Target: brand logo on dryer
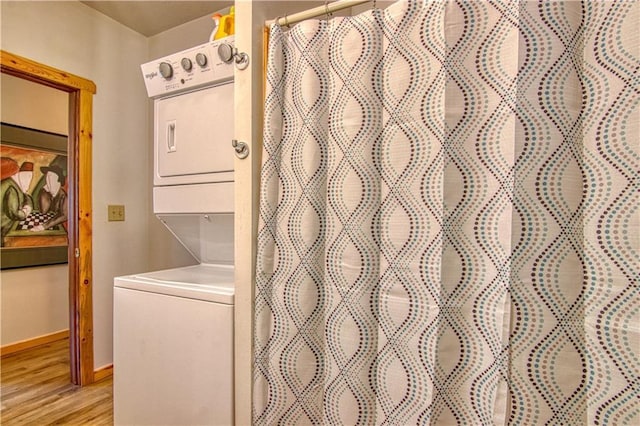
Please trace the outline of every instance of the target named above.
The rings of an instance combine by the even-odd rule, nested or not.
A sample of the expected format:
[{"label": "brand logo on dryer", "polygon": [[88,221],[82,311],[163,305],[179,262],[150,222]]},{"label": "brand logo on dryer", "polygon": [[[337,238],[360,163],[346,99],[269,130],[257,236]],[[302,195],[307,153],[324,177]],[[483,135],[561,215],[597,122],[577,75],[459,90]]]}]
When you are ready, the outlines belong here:
[{"label": "brand logo on dryer", "polygon": [[150,80],[158,76],[158,72],[154,71],[153,72],[145,74],[145,78]]}]

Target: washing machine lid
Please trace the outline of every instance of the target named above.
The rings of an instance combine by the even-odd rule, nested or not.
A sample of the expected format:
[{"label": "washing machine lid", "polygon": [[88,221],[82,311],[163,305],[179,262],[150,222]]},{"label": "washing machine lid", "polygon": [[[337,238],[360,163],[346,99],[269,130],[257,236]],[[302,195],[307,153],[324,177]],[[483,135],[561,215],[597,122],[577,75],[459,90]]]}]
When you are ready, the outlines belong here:
[{"label": "washing machine lid", "polygon": [[234,267],[230,265],[215,265],[201,264],[191,266],[143,273],[114,278],[114,287],[123,288],[173,296],[181,297],[232,305],[234,301]]}]

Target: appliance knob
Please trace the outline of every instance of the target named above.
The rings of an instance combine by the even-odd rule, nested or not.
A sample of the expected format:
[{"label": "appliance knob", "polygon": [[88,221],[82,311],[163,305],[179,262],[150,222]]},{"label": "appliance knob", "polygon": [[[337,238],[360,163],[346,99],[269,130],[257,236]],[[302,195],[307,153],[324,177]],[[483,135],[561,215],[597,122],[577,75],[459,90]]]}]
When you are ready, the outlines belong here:
[{"label": "appliance knob", "polygon": [[207,64],[207,59],[206,55],[202,53],[198,53],[196,56],[196,63],[201,67],[205,67]]},{"label": "appliance knob", "polygon": [[192,61],[188,58],[184,58],[181,60],[181,64],[182,68],[186,71],[190,71],[191,70],[193,66]]},{"label": "appliance knob", "polygon": [[173,69],[172,67],[169,63],[165,62],[161,62],[159,66],[159,71],[162,76],[163,77],[168,80],[169,79],[173,76]]},{"label": "appliance knob", "polygon": [[230,63],[233,59],[235,54],[235,49],[229,44],[227,43],[223,43],[218,46],[218,55],[222,61],[226,63]]}]

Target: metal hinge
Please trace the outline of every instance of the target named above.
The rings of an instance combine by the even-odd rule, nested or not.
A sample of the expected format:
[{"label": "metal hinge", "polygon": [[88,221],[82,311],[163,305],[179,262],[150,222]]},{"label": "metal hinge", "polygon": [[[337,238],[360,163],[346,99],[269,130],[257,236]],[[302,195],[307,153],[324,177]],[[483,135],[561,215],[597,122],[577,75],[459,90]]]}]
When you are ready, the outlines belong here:
[{"label": "metal hinge", "polygon": [[80,252],[79,248],[75,248],[75,257],[78,258],[80,257]]}]

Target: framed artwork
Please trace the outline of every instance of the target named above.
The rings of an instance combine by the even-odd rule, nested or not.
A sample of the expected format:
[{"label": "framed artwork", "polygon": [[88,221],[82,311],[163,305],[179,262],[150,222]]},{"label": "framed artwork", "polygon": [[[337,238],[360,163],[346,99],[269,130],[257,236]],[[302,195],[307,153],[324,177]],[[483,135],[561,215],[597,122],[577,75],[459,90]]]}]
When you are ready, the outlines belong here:
[{"label": "framed artwork", "polygon": [[1,226],[0,265],[2,269],[17,268],[64,263],[68,262],[68,246],[67,219],[68,215],[67,152],[67,136],[2,123],[0,131],[1,184]]}]

